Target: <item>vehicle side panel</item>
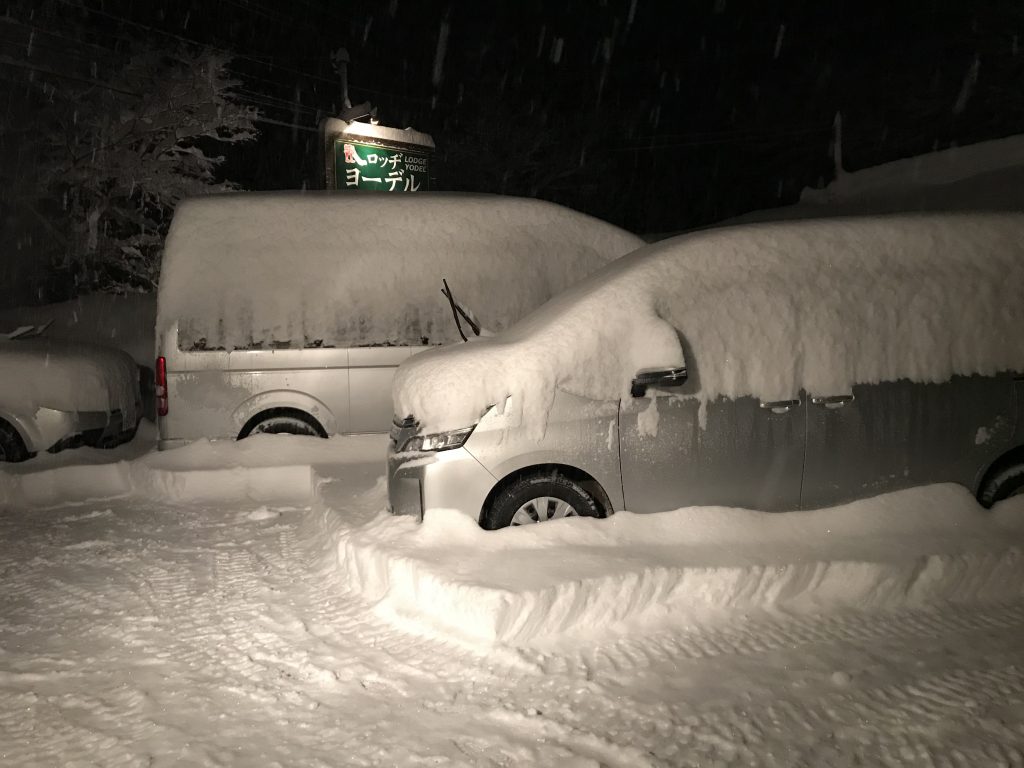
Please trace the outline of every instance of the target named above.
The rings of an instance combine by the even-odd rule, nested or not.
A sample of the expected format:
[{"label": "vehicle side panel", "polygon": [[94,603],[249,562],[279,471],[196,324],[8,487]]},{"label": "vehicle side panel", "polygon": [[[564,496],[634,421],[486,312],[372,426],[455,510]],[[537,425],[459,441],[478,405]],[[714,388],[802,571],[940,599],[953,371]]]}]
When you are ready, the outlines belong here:
[{"label": "vehicle side panel", "polygon": [[[623,510],[618,441],[618,402],[593,402],[558,390],[550,413],[550,419],[540,440],[528,430],[510,423],[516,418],[512,414],[503,415],[493,408],[485,415],[465,445],[466,450],[500,481],[525,468],[553,463],[567,465],[584,472],[600,484],[614,511]],[[474,508],[465,510],[479,516],[484,499],[473,499]]]},{"label": "vehicle side panel", "polygon": [[762,407],[756,398],[722,398],[704,405],[696,399],[661,394],[655,397],[634,398],[621,404],[621,455],[623,490],[626,508],[634,512],[654,512],[699,505],[721,505],[772,511],[794,509],[799,505],[801,476],[804,454],[805,404],[794,395],[795,404],[783,413]]},{"label": "vehicle side panel", "polygon": [[346,431],[355,433],[387,431],[390,426],[393,410],[391,394],[392,382],[397,366],[408,357],[430,347],[381,346],[377,347],[357,347],[348,349],[349,383],[349,424]]},{"label": "vehicle side panel", "polygon": [[988,465],[1013,445],[1019,427],[1012,375],[1004,374],[997,376],[957,376],[944,383],[921,383],[905,380],[853,387],[854,400],[834,409],[812,402],[808,407],[808,445],[801,507],[810,508],[826,506],[924,484],[953,482],[975,490],[978,479]]},{"label": "vehicle side panel", "polygon": [[[257,350],[181,350],[177,348],[177,334],[173,331],[165,336],[161,352],[166,357],[169,413],[159,419],[161,446],[168,446],[201,438],[236,438],[248,419],[261,410],[284,407],[301,409],[318,419],[328,433],[349,431],[348,349],[324,348]],[[385,431],[390,420],[390,413],[378,430]]]}]

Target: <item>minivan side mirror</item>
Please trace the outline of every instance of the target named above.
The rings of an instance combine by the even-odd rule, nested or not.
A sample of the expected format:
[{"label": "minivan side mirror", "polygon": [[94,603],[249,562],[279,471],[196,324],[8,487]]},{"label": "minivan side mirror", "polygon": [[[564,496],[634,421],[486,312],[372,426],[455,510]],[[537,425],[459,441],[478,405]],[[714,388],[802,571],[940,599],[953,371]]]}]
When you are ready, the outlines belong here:
[{"label": "minivan side mirror", "polygon": [[686,367],[676,367],[667,369],[643,369],[637,372],[631,384],[630,395],[637,398],[645,396],[649,387],[664,388],[684,385],[688,376]]}]

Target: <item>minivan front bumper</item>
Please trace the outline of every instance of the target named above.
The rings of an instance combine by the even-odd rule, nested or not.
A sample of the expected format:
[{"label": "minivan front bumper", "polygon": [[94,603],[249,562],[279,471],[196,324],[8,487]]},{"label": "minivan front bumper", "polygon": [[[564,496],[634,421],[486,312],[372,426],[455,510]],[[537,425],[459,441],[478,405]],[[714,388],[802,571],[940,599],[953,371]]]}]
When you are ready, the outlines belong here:
[{"label": "minivan front bumper", "polygon": [[389,508],[393,514],[412,515],[422,521],[425,510],[436,508],[458,509],[478,519],[486,499],[497,480],[477,459],[464,448],[433,452],[411,453],[395,453],[393,442],[388,450],[388,486]]}]

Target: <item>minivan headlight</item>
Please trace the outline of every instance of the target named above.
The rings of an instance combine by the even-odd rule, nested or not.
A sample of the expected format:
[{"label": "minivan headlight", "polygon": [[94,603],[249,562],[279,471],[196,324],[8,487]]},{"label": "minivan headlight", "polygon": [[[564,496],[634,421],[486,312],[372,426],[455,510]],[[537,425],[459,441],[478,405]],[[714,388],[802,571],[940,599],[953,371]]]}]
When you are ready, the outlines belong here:
[{"label": "minivan headlight", "polygon": [[475,424],[473,426],[456,430],[424,435],[419,435],[409,438],[401,448],[401,452],[429,452],[449,450],[461,447],[475,429]]}]

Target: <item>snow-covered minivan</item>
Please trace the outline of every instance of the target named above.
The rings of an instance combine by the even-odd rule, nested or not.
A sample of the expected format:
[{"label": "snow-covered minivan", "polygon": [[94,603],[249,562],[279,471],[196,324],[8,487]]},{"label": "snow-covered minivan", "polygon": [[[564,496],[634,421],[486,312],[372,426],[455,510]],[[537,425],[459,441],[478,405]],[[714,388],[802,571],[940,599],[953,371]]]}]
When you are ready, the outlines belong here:
[{"label": "snow-covered minivan", "polygon": [[[500,330],[608,262],[643,245],[638,237],[589,216],[544,201],[484,195],[421,193],[407,195],[291,192],[226,194],[188,200],[178,206],[167,238],[158,291],[156,384],[160,448],[169,448],[199,438],[241,438],[258,431],[318,435],[387,432],[391,422],[391,380],[397,365],[416,352],[461,338],[458,323],[470,334],[468,318],[493,331]],[[443,279],[451,290],[442,295]]]},{"label": "snow-covered minivan", "polygon": [[494,338],[426,353],[402,364],[394,382],[395,421],[389,447],[388,494],[392,511],[422,516],[427,508],[460,508],[489,529],[574,515],[603,516],[616,511],[651,512],[701,505],[780,510],[820,507],[916,485],[959,482],[988,506],[1024,487],[1024,214],[946,214],[790,222],[708,230],[652,244],[608,266]]}]

